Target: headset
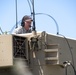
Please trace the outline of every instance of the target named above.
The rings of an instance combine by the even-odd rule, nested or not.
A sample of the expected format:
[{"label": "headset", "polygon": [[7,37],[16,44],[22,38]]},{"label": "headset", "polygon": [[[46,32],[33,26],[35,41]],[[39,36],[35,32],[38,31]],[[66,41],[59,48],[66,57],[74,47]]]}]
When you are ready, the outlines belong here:
[{"label": "headset", "polygon": [[23,28],[25,24],[24,25],[24,21],[23,22],[22,20],[21,25]]},{"label": "headset", "polygon": [[21,26],[24,27],[25,23],[26,20],[31,19],[32,19],[30,16],[26,15],[22,18]]}]

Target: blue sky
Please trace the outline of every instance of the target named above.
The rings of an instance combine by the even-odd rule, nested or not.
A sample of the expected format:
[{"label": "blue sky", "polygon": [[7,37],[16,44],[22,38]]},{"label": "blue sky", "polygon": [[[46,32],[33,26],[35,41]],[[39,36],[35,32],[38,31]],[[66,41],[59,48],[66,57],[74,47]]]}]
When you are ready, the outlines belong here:
[{"label": "blue sky", "polygon": [[[34,4],[35,8],[35,13],[45,13],[50,15],[55,19],[58,24],[59,29],[59,33],[67,37],[74,38],[76,38],[76,33],[75,35],[76,29],[76,0],[34,0],[35,4],[34,2],[35,6]],[[0,26],[4,32],[6,31],[10,31],[12,29],[16,22],[16,18],[15,14],[16,16],[15,12],[16,14],[15,9],[15,0],[0,0]],[[38,31],[46,31],[48,33],[56,34],[57,32],[56,24],[55,24],[54,20],[46,15],[35,15],[36,29]],[[18,21],[20,21],[24,15],[29,15],[31,14],[28,2],[27,1],[27,0],[17,0],[17,3],[18,7],[17,5],[18,9],[17,7],[18,11]],[[31,1],[33,0],[28,0],[30,1]]]}]

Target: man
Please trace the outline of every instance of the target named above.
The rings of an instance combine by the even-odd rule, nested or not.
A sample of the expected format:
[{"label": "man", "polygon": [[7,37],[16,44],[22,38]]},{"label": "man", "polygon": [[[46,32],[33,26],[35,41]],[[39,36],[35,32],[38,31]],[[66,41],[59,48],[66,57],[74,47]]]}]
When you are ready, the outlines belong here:
[{"label": "man", "polygon": [[20,34],[27,33],[31,33],[31,26],[32,18],[29,16],[25,15],[22,19],[21,26],[15,29],[14,34]]}]

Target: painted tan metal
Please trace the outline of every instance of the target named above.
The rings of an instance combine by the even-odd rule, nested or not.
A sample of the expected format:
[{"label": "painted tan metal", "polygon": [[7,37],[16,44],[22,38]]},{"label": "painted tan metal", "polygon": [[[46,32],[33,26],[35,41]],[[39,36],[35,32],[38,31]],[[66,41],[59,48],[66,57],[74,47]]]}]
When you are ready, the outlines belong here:
[{"label": "painted tan metal", "polygon": [[[44,32],[40,32],[36,34],[38,35],[37,36],[39,40],[38,45],[39,45],[39,49],[38,51],[36,50],[29,50],[29,55],[30,53],[29,58],[30,59],[29,62],[30,60],[29,68],[33,74],[34,75],[67,75],[65,74],[66,68],[66,66],[65,68],[63,62],[67,61],[71,61],[73,64],[72,57],[70,50],[72,51],[74,63],[74,67],[76,68],[76,61],[75,57],[76,53],[76,40],[74,39],[66,38],[62,37],[62,36],[50,34]],[[8,50],[9,50],[11,51],[10,54],[12,51],[12,46],[11,42],[12,44],[11,37],[12,39],[11,35],[7,35],[8,38],[6,39],[10,38],[10,39],[8,46],[9,44],[8,48],[9,47],[6,53],[8,53]],[[72,67],[70,65],[69,67],[68,65],[67,70],[68,75],[74,75],[74,71]],[[32,37],[32,33],[28,33],[30,34],[21,34],[16,36],[18,36],[27,37],[30,42],[30,38]],[[0,52],[3,52],[2,51],[3,47],[7,47],[6,44],[3,44],[3,46],[0,45],[0,49],[1,47]],[[8,41],[9,40],[5,41],[8,42]],[[12,59],[9,60],[12,61]],[[70,49],[69,47],[70,44]],[[0,57],[1,60],[1,55]],[[65,40],[67,39],[67,41]],[[68,43],[66,42],[68,41]],[[67,44],[69,43],[69,45]],[[4,73],[3,75],[5,75]],[[11,75],[13,75],[12,73]],[[1,53],[0,53],[1,54],[3,53]]]},{"label": "painted tan metal", "polygon": [[13,54],[12,49],[12,35],[0,35],[0,67],[7,66],[12,66],[13,64],[13,55],[12,52]]},{"label": "painted tan metal", "polygon": [[[66,67],[65,68],[63,63],[66,61],[71,61],[72,64],[73,60],[72,62],[72,55],[70,54],[72,53],[70,52],[72,51],[74,63],[75,68],[76,67],[76,63],[75,65],[76,61],[75,57],[76,49],[75,51],[76,47],[75,44],[76,46],[76,40],[68,38],[64,38],[63,36],[58,35],[54,35],[43,32],[39,33],[38,32],[38,36],[41,38],[39,38],[41,42],[40,41],[41,47],[42,49],[38,51],[30,51],[31,53],[30,52],[31,56],[30,54],[31,59],[30,57],[31,61],[31,65],[30,63],[32,70],[33,74],[36,75],[65,75],[65,71]],[[68,73],[70,75],[74,75],[74,71],[72,67],[70,66],[68,66],[67,74]],[[28,35],[30,34],[26,35],[28,34],[24,35],[24,34],[20,36],[24,36],[29,38],[33,35],[32,34]],[[48,46],[47,48],[45,47],[47,44]],[[70,48],[69,49],[69,46],[70,45],[70,47],[72,47]],[[68,42],[67,44],[67,40]],[[68,46],[68,43],[69,43],[69,44]],[[72,50],[71,51],[70,50],[71,49]]]}]

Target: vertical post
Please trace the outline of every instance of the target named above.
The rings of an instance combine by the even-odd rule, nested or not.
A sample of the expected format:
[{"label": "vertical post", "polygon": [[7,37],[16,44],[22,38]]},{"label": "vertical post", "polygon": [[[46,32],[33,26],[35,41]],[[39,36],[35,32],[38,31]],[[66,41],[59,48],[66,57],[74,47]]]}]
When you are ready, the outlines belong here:
[{"label": "vertical post", "polygon": [[32,0],[33,12],[33,28],[34,32],[36,27],[35,26],[35,16],[34,5],[34,0]]},{"label": "vertical post", "polygon": [[17,0],[15,0],[16,12],[16,29],[18,27],[17,24]]},{"label": "vertical post", "polygon": [[32,33],[35,37],[36,36],[36,32],[35,21],[35,15],[34,4],[34,0],[32,0],[32,5],[33,11],[32,16],[33,14],[33,24]]}]

